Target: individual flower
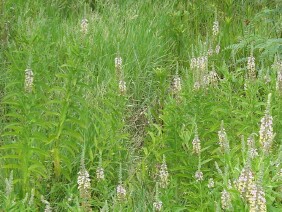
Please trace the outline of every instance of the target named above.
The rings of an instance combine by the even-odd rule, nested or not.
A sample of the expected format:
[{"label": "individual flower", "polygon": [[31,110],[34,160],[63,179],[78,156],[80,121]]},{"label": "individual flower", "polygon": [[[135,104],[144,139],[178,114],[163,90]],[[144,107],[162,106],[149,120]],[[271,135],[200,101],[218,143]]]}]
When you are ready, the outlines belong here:
[{"label": "individual flower", "polygon": [[262,145],[263,151],[268,152],[270,149],[274,138],[273,127],[273,119],[270,113],[270,109],[271,105],[270,104],[271,98],[271,94],[269,94],[268,97],[267,106],[266,108],[264,117],[261,119],[261,123],[259,132],[260,138],[260,144]]},{"label": "individual flower", "polygon": [[221,205],[222,209],[227,210],[231,208],[232,206],[231,201],[231,197],[229,193],[229,192],[224,189],[221,193]]},{"label": "individual flower", "polygon": [[215,182],[214,184],[214,179],[213,178],[209,178],[208,183],[208,188],[211,188],[209,189],[214,188]]},{"label": "individual flower", "polygon": [[83,20],[82,18],[81,25],[81,30],[79,30],[83,33],[82,34],[86,35],[88,31],[88,21],[85,17]]},{"label": "individual flower", "polygon": [[26,69],[25,72],[25,85],[24,83],[25,91],[29,93],[31,93],[32,92],[34,77],[33,71],[30,69]]},{"label": "individual flower", "polygon": [[199,170],[198,169],[195,173],[195,178],[197,182],[202,181],[203,181],[203,172]]}]

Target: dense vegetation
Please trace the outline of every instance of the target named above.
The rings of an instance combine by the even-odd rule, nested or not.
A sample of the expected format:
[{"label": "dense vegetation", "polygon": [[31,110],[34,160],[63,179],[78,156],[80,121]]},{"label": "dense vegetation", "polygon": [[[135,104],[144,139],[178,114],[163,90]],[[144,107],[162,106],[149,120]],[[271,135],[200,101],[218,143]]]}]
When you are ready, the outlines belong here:
[{"label": "dense vegetation", "polygon": [[282,211],[282,206],[282,37],[282,2],[278,0],[209,0],[47,0],[2,0],[0,4],[0,92],[0,124],[0,211],[188,211]]}]

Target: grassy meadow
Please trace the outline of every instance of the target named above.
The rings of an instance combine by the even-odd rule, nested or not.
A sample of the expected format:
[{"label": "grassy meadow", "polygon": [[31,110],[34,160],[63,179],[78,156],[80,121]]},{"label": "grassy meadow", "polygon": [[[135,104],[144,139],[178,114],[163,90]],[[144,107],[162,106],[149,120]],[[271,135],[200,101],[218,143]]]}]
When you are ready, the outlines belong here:
[{"label": "grassy meadow", "polygon": [[0,0],[0,190],[0,211],[70,211],[77,212],[102,211],[173,211],[223,211],[278,212],[282,210],[282,0],[274,0],[75,0]]}]

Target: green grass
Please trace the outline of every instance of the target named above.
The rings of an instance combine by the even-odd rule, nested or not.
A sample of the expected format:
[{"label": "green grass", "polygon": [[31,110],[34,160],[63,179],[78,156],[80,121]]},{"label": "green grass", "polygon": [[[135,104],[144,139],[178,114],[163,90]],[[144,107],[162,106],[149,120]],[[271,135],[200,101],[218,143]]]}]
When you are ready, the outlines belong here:
[{"label": "green grass", "polygon": [[[51,0],[47,1],[37,0],[2,0],[0,4],[0,96],[1,100],[0,109],[0,211],[43,211],[47,200],[54,211],[100,211],[103,207],[107,211],[154,211],[153,202],[162,201],[162,211],[250,211],[250,202],[241,197],[235,183],[244,167],[249,166],[254,176],[254,182],[264,191],[267,211],[282,211],[281,185],[282,97],[282,87],[276,90],[277,74],[282,69],[273,65],[282,58],[282,5],[280,0],[248,0],[244,1],[226,0],[198,1],[142,0]],[[269,153],[264,153],[259,133],[261,120],[265,114],[268,96],[271,92],[270,112],[273,118],[273,129],[275,136]],[[215,49],[216,45],[221,45],[220,53],[208,56],[208,66],[203,70],[191,67],[191,58],[205,56],[210,48]],[[87,198],[78,187],[78,172],[85,169],[90,173],[91,185]],[[220,78],[215,85],[202,86],[199,90],[194,89],[194,83],[214,69]],[[218,134],[223,120],[231,151],[225,152],[220,149]],[[247,139],[253,133],[258,156],[248,163]],[[164,156],[169,175],[167,188],[162,187],[159,173]],[[32,92],[25,91],[25,71],[28,67],[33,70],[34,78]],[[255,58],[256,79],[248,78],[247,62],[251,53]],[[201,144],[201,154],[193,153],[193,142],[196,126]],[[224,188],[230,194],[232,207],[224,209],[221,198]],[[121,182],[126,190],[126,197],[119,201],[116,189]],[[96,177],[96,169],[101,166],[105,169],[105,180],[99,182]],[[119,55],[122,59],[122,74],[118,75],[115,68],[115,59]],[[173,90],[173,80],[178,75],[181,80],[181,91]],[[81,22],[85,17],[88,21],[88,30],[86,34],[81,33]],[[212,30],[215,19],[219,21],[219,34],[215,37]],[[122,94],[119,89],[119,80],[126,82],[127,93]],[[203,171],[203,180],[197,182],[194,175],[197,170]],[[209,178],[214,178],[215,188],[207,188]],[[215,161],[222,171],[222,175],[215,167]],[[31,192],[34,192],[34,200],[30,201]],[[265,76],[269,76],[270,82],[266,83]],[[14,176],[9,182],[11,170]],[[41,200],[42,195],[46,201]]]}]

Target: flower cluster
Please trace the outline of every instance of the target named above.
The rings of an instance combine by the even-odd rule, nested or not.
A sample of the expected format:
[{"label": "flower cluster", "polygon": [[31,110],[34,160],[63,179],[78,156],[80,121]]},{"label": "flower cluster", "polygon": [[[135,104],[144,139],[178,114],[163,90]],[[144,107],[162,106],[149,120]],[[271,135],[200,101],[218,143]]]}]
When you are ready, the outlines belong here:
[{"label": "flower cluster", "polygon": [[199,170],[198,169],[195,173],[195,178],[197,182],[202,181],[203,181],[204,177],[203,179],[203,172]]},{"label": "flower cluster", "polygon": [[30,69],[26,69],[25,72],[25,81],[24,88],[25,86],[25,91],[29,93],[32,92],[34,77],[33,71]]},{"label": "flower cluster", "polygon": [[122,69],[122,58],[118,56],[118,57],[115,58],[115,65],[116,75],[119,81],[118,82],[118,86],[120,94],[122,95],[126,94],[127,88],[126,83],[123,76]]},{"label": "flower cluster", "polygon": [[213,29],[212,27],[213,35],[216,36],[217,36],[219,32],[219,23],[217,20],[213,22]]},{"label": "flower cluster", "polygon": [[231,208],[232,206],[231,201],[231,197],[229,193],[229,192],[224,189],[221,193],[221,205],[222,209],[227,210]]},{"label": "flower cluster", "polygon": [[209,72],[209,83],[212,85],[216,85],[218,83],[219,77],[216,71],[213,69],[213,70]]},{"label": "flower cluster", "polygon": [[11,171],[9,178],[8,180],[6,177],[5,182],[6,188],[5,186],[6,193],[5,191],[6,195],[7,196],[8,196],[12,193],[13,189],[13,171]]},{"label": "flower cluster", "polygon": [[265,212],[267,211],[266,207],[266,203],[265,194],[261,186],[259,186],[254,183],[251,186],[250,191],[250,195],[249,193],[248,199],[250,210],[250,212]]},{"label": "flower cluster", "polygon": [[221,148],[224,153],[228,153],[230,149],[229,145],[229,141],[228,141],[226,132],[224,127],[224,123],[223,120],[221,124],[221,128],[218,132],[219,142],[219,144]]},{"label": "flower cluster", "polygon": [[156,189],[155,198],[155,202],[153,202],[153,207],[154,211],[161,211],[163,204],[161,200],[160,201],[159,196],[158,183],[156,183]]},{"label": "flower cluster", "polygon": [[218,45],[220,44],[216,45],[215,49],[215,53],[218,54],[220,53],[220,45]]},{"label": "flower cluster", "polygon": [[105,179],[104,172],[104,170],[101,166],[97,168],[96,173],[96,177],[98,181],[101,181]]},{"label": "flower cluster", "polygon": [[153,207],[155,211],[161,211],[163,203],[161,202],[163,201],[157,200],[159,201],[155,201],[153,204]]},{"label": "flower cluster", "polygon": [[122,58],[118,56],[118,57],[115,58],[115,68],[117,77],[120,78],[121,73],[122,69]]},{"label": "flower cluster", "polygon": [[277,72],[276,87],[277,90],[281,92],[282,92],[282,70],[281,70]]},{"label": "flower cluster", "polygon": [[88,172],[84,167],[84,169],[82,168],[78,173],[78,177],[77,181],[78,185],[78,188],[82,195],[84,192],[88,192],[91,187],[90,181],[91,183],[90,177]]},{"label": "flower cluster", "polygon": [[119,83],[119,90],[121,94],[125,94],[127,90],[126,83],[124,80],[120,80]]},{"label": "flower cluster", "polygon": [[258,154],[257,150],[255,146],[255,141],[253,135],[252,135],[250,136],[249,136],[247,140],[248,152],[248,157],[251,159],[253,159],[258,156]]},{"label": "flower cluster", "polygon": [[196,69],[204,71],[207,68],[208,64],[208,57],[206,56],[202,56],[197,58],[192,58],[190,64],[190,68],[192,69]]},{"label": "flower cluster", "polygon": [[126,197],[126,190],[124,186],[120,183],[117,187],[116,190],[117,195],[117,199],[120,201],[125,199]]},{"label": "flower cluster", "polygon": [[208,188],[211,188],[209,189],[214,188],[215,182],[214,184],[214,179],[213,178],[209,178],[208,183]]},{"label": "flower cluster", "polygon": [[163,161],[160,167],[159,174],[160,181],[160,185],[162,188],[166,188],[168,185],[168,179],[169,175],[166,162],[165,157],[164,155],[163,157]]},{"label": "flower cluster", "polygon": [[91,188],[91,182],[89,174],[85,167],[84,160],[84,155],[81,160],[81,163],[80,170],[78,173],[77,184],[78,182],[78,189],[80,193],[80,196],[82,200],[82,208],[86,211],[92,211],[91,207],[89,203],[91,196],[90,190]]},{"label": "flower cluster", "polygon": [[123,201],[126,197],[126,192],[127,194],[125,187],[123,186],[122,179],[122,164],[120,164],[119,170],[119,174],[118,179],[119,177],[119,182],[116,188],[117,198],[119,201]]},{"label": "flower cluster", "polygon": [[46,201],[42,195],[41,198],[41,202],[46,205],[45,206],[44,212],[52,212],[52,209],[50,204],[47,200]]},{"label": "flower cluster", "polygon": [[244,198],[248,196],[250,192],[250,188],[251,190],[253,183],[254,185],[254,177],[252,172],[250,168],[250,167],[246,166],[248,167],[243,168],[237,181],[236,186],[238,190],[242,196]]},{"label": "flower cluster", "polygon": [[270,113],[270,106],[271,94],[269,94],[268,98],[267,107],[265,111],[265,115],[264,116],[261,120],[260,131],[259,129],[260,140],[261,146],[262,144],[263,151],[268,152],[270,149],[274,138],[273,127],[273,119]]},{"label": "flower cluster", "polygon": [[81,30],[79,30],[83,33],[82,34],[86,35],[88,31],[88,21],[85,17],[84,19],[82,19],[81,23],[80,27],[81,25]]},{"label": "flower cluster", "polygon": [[195,131],[195,136],[192,142],[193,148],[193,153],[197,153],[195,154],[199,155],[201,151],[201,144],[198,134],[197,126],[196,124]]},{"label": "flower cluster", "polygon": [[250,79],[255,79],[256,77],[255,63],[255,59],[252,54],[249,58],[248,56],[248,61],[247,65],[248,75]]},{"label": "flower cluster", "polygon": [[179,76],[177,74],[173,79],[172,87],[173,93],[177,94],[178,93],[181,91],[181,80]]}]

